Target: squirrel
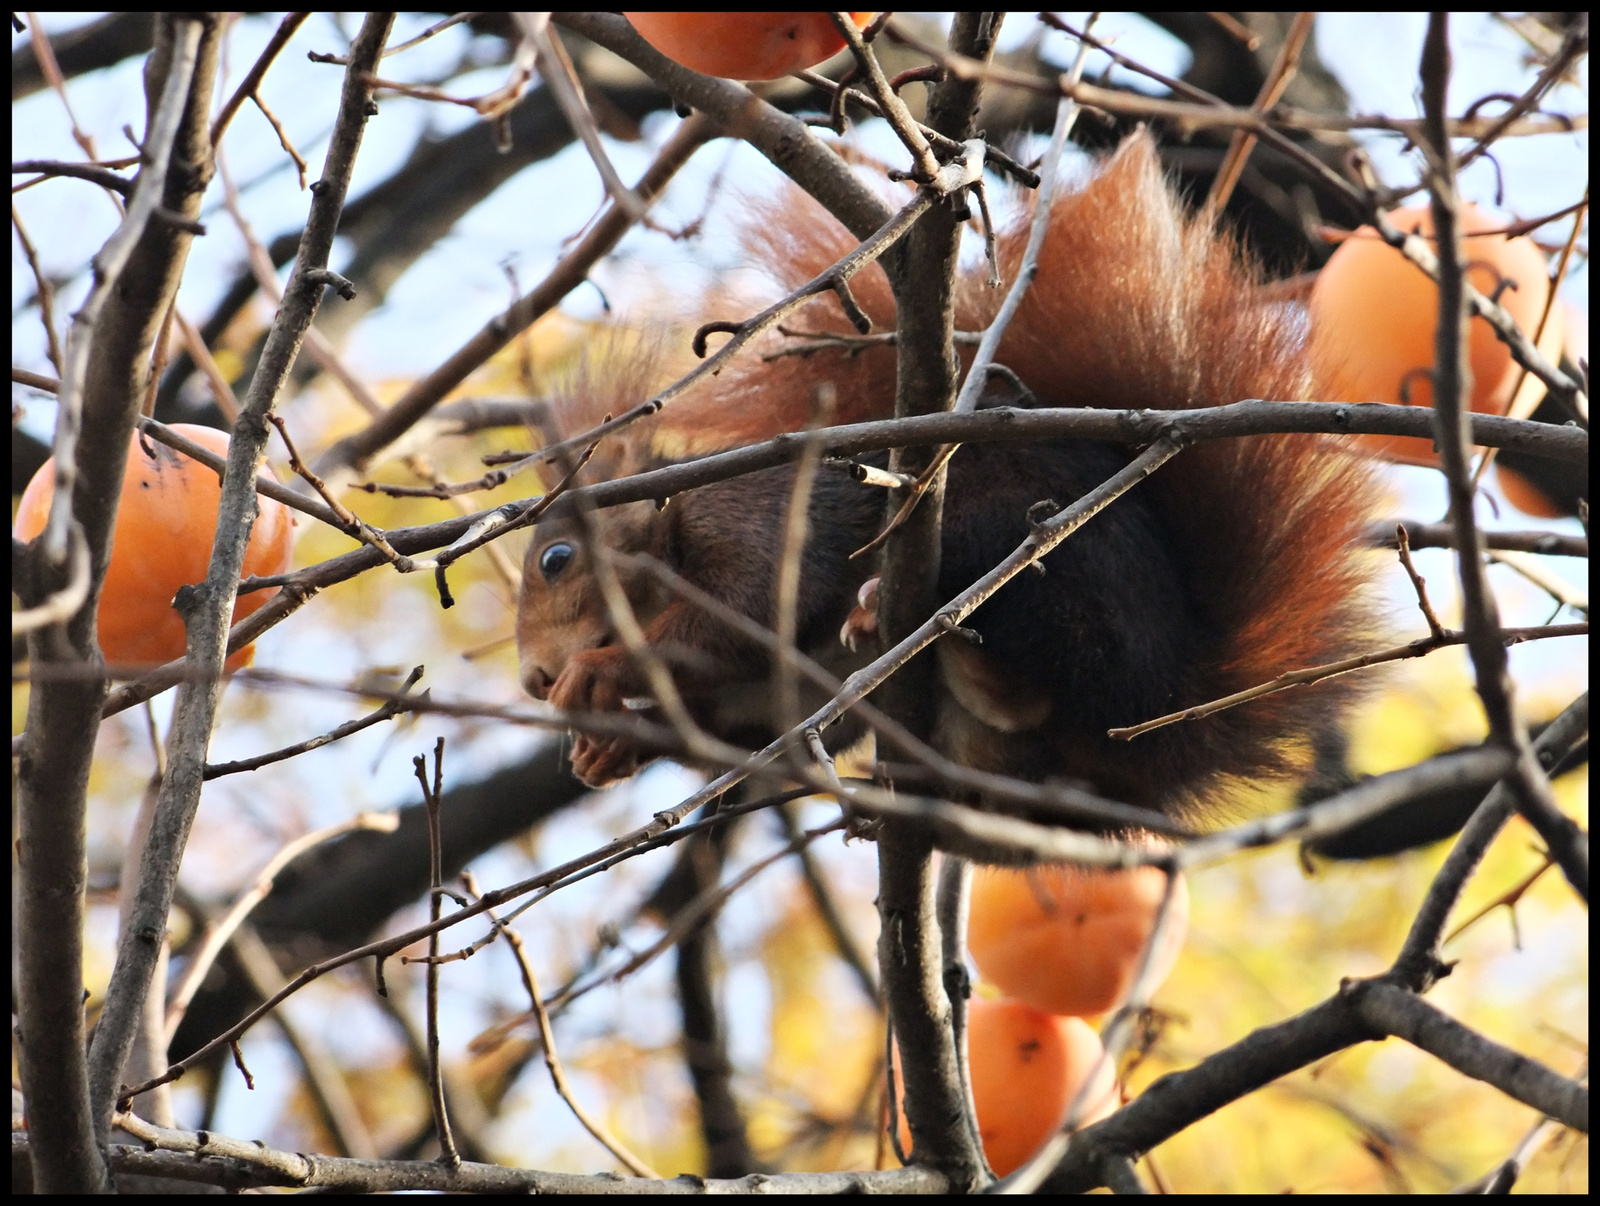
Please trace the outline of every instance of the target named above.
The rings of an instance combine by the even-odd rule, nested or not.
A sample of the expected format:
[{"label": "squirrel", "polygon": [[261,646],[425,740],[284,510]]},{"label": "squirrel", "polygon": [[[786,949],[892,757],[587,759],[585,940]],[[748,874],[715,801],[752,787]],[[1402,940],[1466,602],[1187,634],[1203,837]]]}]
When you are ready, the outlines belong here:
[{"label": "squirrel", "polygon": [[[1324,436],[1268,435],[1191,446],[1042,559],[1043,574],[1021,573],[964,621],[981,643],[944,636],[935,645],[942,691],[932,743],[961,764],[1033,780],[1079,780],[1106,796],[1173,815],[1188,815],[1229,782],[1289,775],[1358,691],[1350,676],[1280,693],[1123,742],[1106,732],[1225,696],[1290,671],[1354,655],[1374,636],[1373,555],[1361,538],[1382,492],[1368,463]],[[1003,373],[986,404],[1184,410],[1250,399],[1301,400],[1318,396],[1305,350],[1304,314],[1267,291],[1234,242],[1202,216],[1189,216],[1162,177],[1153,139],[1140,132],[1052,207],[1036,276],[998,350]],[[585,542],[592,529],[615,551],[651,554],[693,585],[767,628],[775,626],[776,567],[796,470],[791,464],[692,490],[660,509],[648,501],[605,511],[601,530],[568,518],[538,523],[527,554],[517,625],[522,682],[531,694],[568,710],[620,710],[650,696],[645,674],[616,637]],[[834,424],[893,417],[895,349],[845,338],[761,357],[747,350],[715,378],[602,444],[584,473],[605,480],[803,428],[831,386]],[[988,572],[1027,536],[1030,508],[1047,498],[1064,507],[1126,465],[1137,450],[1103,442],[964,444],[949,461],[939,578],[941,602]],[[652,649],[670,668],[686,707],[711,734],[759,745],[775,736],[769,654],[626,558],[615,569]],[[874,566],[850,555],[883,530],[887,493],[825,460],[816,468],[797,597],[797,646],[836,669],[865,663],[836,634],[870,631]],[[855,245],[822,211],[785,202],[747,235],[755,256],[788,288],[817,274]],[[633,363],[557,405],[563,435],[581,431],[646,395],[646,370]],[[571,754],[575,773],[593,787],[631,774],[649,757],[618,736],[577,735]],[[962,275],[956,310],[957,329],[981,330],[1004,297],[973,271]],[[895,328],[888,278],[875,266],[851,284],[877,331]],[[804,310],[811,331],[850,333],[830,297]],[[1026,230],[999,239],[1001,275],[1015,278]]]}]

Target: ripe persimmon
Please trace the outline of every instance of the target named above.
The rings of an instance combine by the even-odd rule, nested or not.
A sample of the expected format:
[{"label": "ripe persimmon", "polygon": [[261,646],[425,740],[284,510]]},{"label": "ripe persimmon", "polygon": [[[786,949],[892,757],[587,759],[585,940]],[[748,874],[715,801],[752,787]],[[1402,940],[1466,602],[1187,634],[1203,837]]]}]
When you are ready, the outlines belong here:
[{"label": "ripe persimmon", "polygon": [[[1527,475],[1526,462],[1515,468],[1511,462],[1520,459],[1503,453],[1494,465],[1503,496],[1524,514],[1544,518],[1570,517],[1578,514],[1578,498],[1588,498],[1586,475],[1580,483],[1576,474],[1552,476],[1547,462],[1537,483]],[[1560,320],[1565,329],[1564,363],[1570,366],[1582,365],[1588,358],[1588,315],[1572,309],[1559,298],[1552,309],[1551,322]],[[1511,413],[1516,417],[1527,415],[1546,421],[1559,421],[1559,408],[1551,415],[1552,408],[1537,393],[1542,386],[1524,386]],[[1528,407],[1521,405],[1529,390],[1534,390],[1539,405]]]},{"label": "ripe persimmon", "polygon": [[[967,1025],[968,1053],[975,1111],[985,1154],[994,1173],[1004,1177],[1023,1165],[1062,1124],[1078,1092],[1093,1079],[1077,1121],[1080,1128],[1102,1120],[1121,1104],[1114,1071],[1094,1030],[1079,1018],[1057,1016],[1012,999],[975,996],[968,1003]],[[902,1109],[900,1119],[901,1146],[910,1148],[909,1128]],[[896,1051],[897,1085],[903,1088]]]},{"label": "ripe persimmon", "polygon": [[[1331,393],[1328,401],[1403,403],[1431,407],[1439,296],[1435,283],[1367,225],[1348,235],[1318,275],[1309,298],[1312,356]],[[1470,204],[1462,207],[1463,252],[1469,280],[1481,293],[1498,299],[1531,338],[1537,329],[1550,287],[1544,257],[1530,238],[1485,232],[1501,230],[1505,225]],[[1471,409],[1483,413],[1507,413],[1522,372],[1486,320],[1474,316],[1469,326],[1469,358],[1472,376]],[[1362,435],[1360,442],[1377,456],[1429,466],[1438,462],[1430,439]],[[1389,216],[1401,231],[1432,236],[1431,214],[1426,206],[1397,209]],[[1562,347],[1564,314],[1554,306],[1538,344],[1553,359]],[[1536,379],[1528,379],[1521,390],[1543,391]],[[1518,409],[1536,395],[1516,399]]]},{"label": "ripe persimmon", "polygon": [[[1102,871],[1052,864],[1020,871],[993,867],[975,869],[967,945],[983,978],[1010,996],[1052,1013],[1082,1017],[1099,1014],[1122,1002],[1131,988],[1144,944],[1151,932],[1166,888],[1166,873],[1152,866],[1116,871]],[[1155,956],[1157,977],[1169,973],[1182,947],[1189,912],[1187,885],[1180,875],[1176,884],[1171,923]]]},{"label": "ripe persimmon", "polygon": [[[211,554],[221,489],[217,473],[186,456],[135,432],[130,444],[114,531],[111,556],[97,611],[98,642],[108,663],[153,666],[185,656],[186,627],[171,603],[179,587],[205,580]],[[266,576],[286,571],[290,563],[293,521],[285,505],[258,495],[259,512],[250,533],[243,574]],[[55,466],[52,458],[32,477],[21,499],[13,531],[20,540],[31,540],[44,529],[55,487]],[[175,423],[174,431],[224,457],[229,447],[229,435],[209,427]],[[235,623],[262,607],[277,591],[265,590],[238,596],[232,615]],[[250,664],[254,646],[246,646],[229,657],[225,668],[233,670]]]},{"label": "ripe persimmon", "polygon": [[[743,80],[770,80],[818,64],[843,49],[846,43],[828,13],[758,12],[625,12],[625,16],[641,36],[664,55],[685,66],[705,74]],[[859,29],[868,25],[876,13],[864,12],[848,14]]]},{"label": "ripe persimmon", "polygon": [[1527,515],[1542,518],[1564,518],[1572,512],[1553,499],[1522,475],[1497,463],[1495,467],[1500,490],[1506,499],[1521,512]]}]

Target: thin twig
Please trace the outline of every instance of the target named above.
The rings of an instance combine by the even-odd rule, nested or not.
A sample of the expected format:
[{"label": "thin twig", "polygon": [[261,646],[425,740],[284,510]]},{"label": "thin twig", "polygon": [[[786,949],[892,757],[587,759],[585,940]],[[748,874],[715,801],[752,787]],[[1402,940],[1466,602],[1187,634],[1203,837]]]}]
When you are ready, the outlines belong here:
[{"label": "thin twig", "polygon": [[348,535],[374,548],[401,572],[410,572],[417,568],[411,560],[394,550],[381,531],[362,521],[340,503],[324,481],[319,477],[302,461],[288,432],[285,420],[278,414],[268,414],[267,419],[278,432],[288,453],[292,470],[310,485],[339,520],[338,526]]},{"label": "thin twig", "polygon": [[1161,865],[1166,874],[1163,896],[1153,924],[1141,947],[1137,973],[1127,999],[1101,1028],[1102,1048],[1093,1067],[1074,1096],[1058,1131],[1021,1167],[1003,1180],[1001,1191],[1010,1194],[1033,1194],[1062,1158],[1074,1133],[1081,1128],[1085,1111],[1095,1105],[1094,1092],[1102,1083],[1102,1069],[1109,1069],[1114,1077],[1117,1060],[1135,1037],[1137,1016],[1146,1008],[1159,983],[1156,955],[1167,943],[1167,936],[1173,924],[1174,906],[1181,880],[1177,862]]},{"label": "thin twig", "polygon": [[[1552,531],[1487,531],[1481,533],[1488,549],[1557,556],[1587,558],[1589,550],[1587,537]],[[1450,524],[1408,520],[1401,521],[1412,548],[1450,548],[1453,533]],[[1367,543],[1380,548],[1397,548],[1394,534],[1396,524],[1392,521],[1378,521],[1367,530]]]},{"label": "thin twig", "polygon": [[[801,871],[818,914],[828,931],[841,958],[850,969],[867,997],[877,1008],[882,1009],[881,993],[872,961],[851,931],[823,869],[808,846],[803,846],[796,852]],[[777,812],[789,841],[794,842],[802,832],[796,805],[792,800],[779,806]]]},{"label": "thin twig", "polygon": [[170,1045],[189,1005],[215,961],[235,931],[270,892],[279,872],[303,852],[344,833],[360,829],[391,833],[398,829],[399,814],[363,812],[347,820],[306,834],[288,843],[273,856],[257,875],[251,886],[238,896],[221,917],[208,922],[199,949],[191,955],[184,974],[167,1005],[165,1024],[166,1045]]},{"label": "thin twig", "polygon": [[459,12],[432,24],[414,37],[403,42],[386,47],[383,55],[385,59],[421,44],[447,29],[472,20],[480,14],[469,12]]},{"label": "thin twig", "polygon": [[[425,969],[427,1076],[441,1161],[455,1167],[460,1165],[461,1159],[452,1135],[444,1092],[438,1023],[439,949],[439,932],[435,930],[429,935],[427,965]],[[437,739],[434,751],[434,772],[431,785],[428,778],[426,755],[419,755],[413,759],[415,773],[422,788],[428,825],[430,860],[430,922],[437,923],[440,919],[443,894],[441,821],[442,789],[442,759],[446,740],[442,736]]]},{"label": "thin twig", "polygon": [[[285,16],[232,95],[219,111],[211,125],[210,136],[212,145],[216,146],[245,99],[254,99],[267,71],[292,36],[311,14],[307,12],[291,12]],[[303,188],[304,162],[300,161]]]},{"label": "thin twig", "polygon": [[[407,701],[402,698],[391,698],[370,714],[339,726],[324,734],[256,757],[219,764],[205,764],[204,779],[209,780],[231,774],[256,770],[263,766],[288,759],[332,743],[367,728],[390,719],[407,711]],[[403,697],[422,676],[424,667],[416,666],[399,688],[398,695]]]},{"label": "thin twig", "polygon": [[1547,570],[1543,564],[1531,556],[1512,551],[1492,551],[1487,555],[1490,561],[1506,566],[1548,594],[1562,607],[1569,607],[1585,615],[1589,614],[1589,600],[1587,591],[1583,586],[1572,583]]},{"label": "thin twig", "polygon": [[[829,93],[834,99],[835,108],[842,105],[843,98],[860,105],[876,116],[882,116],[881,107],[873,97],[849,87],[846,82],[831,80],[810,68],[792,73],[799,79]],[[987,166],[1009,176],[1024,188],[1033,189],[1039,186],[1040,178],[1037,172],[1019,162],[998,148],[986,144],[984,160]],[[915,122],[916,128],[935,150],[949,158],[963,153],[961,143],[920,122]]]},{"label": "thin twig", "polygon": [[37,172],[42,174],[13,188],[14,194],[53,178],[76,178],[92,182],[107,190],[123,196],[131,194],[135,181],[119,175],[108,167],[99,164],[49,160],[29,160],[12,163],[12,173]]},{"label": "thin twig", "polygon": [[599,173],[609,195],[633,222],[643,221],[648,205],[623,183],[600,140],[599,132],[582,93],[582,84],[572,63],[560,41],[552,35],[547,14],[527,14],[514,17],[522,36],[531,40],[536,50],[541,77]]},{"label": "thin twig", "polygon": [[[1524,875],[1520,881],[1503,891],[1494,899],[1460,922],[1442,940],[1442,944],[1451,942],[1484,918],[1502,908],[1510,910],[1515,927],[1515,908],[1522,898],[1545,873],[1556,864],[1546,856],[1535,869]],[[1516,945],[1520,950],[1520,942]]]},{"label": "thin twig", "polygon": [[[625,1167],[636,1176],[659,1179],[660,1175],[617,1138],[578,1101],[570,1086],[558,1054],[549,1014],[540,991],[537,976],[520,935],[517,931],[502,923],[492,909],[486,911],[487,917],[507,940],[517,961],[522,980],[530,1001],[531,1011],[537,1021],[545,1062],[555,1090],[581,1125]],[[469,884],[475,895],[477,890]]]},{"label": "thin twig", "polygon": [[[802,561],[809,532],[811,497],[822,455],[820,448],[807,446],[796,464],[794,481],[790,492],[776,567],[774,630],[780,650],[796,649],[798,638],[798,605]],[[773,659],[774,724],[787,729],[800,719],[799,681],[795,663],[787,654]],[[818,387],[813,402],[812,428],[827,426],[835,407],[836,393],[831,382]]]},{"label": "thin twig", "polygon": [[[586,279],[596,263],[611,251],[633,224],[626,210],[614,204],[538,286],[518,299],[400,397],[366,428],[333,446],[319,461],[318,468],[327,474],[336,466],[360,467],[411,428],[482,363],[516,337]],[[699,113],[678,127],[634,188],[636,194],[653,202],[692,154],[721,131],[715,122]]]},{"label": "thin twig", "polygon": [[[1058,104],[1049,148],[1041,165],[1041,179],[1027,241],[1017,275],[999,310],[984,332],[972,365],[953,408],[958,413],[969,413],[975,410],[987,382],[988,366],[993,363],[1003,337],[1038,272],[1038,260],[1049,226],[1065,143],[1080,111],[1077,101],[1063,95]],[[1080,40],[1079,50],[1067,76],[1075,84],[1081,79],[1089,51],[1088,42]]]},{"label": "thin twig", "polygon": [[60,386],[60,379],[36,373],[13,366],[11,370],[11,378],[14,382],[52,395],[58,393]]},{"label": "thin twig", "polygon": [[[1293,687],[1313,683],[1375,665],[1424,656],[1440,648],[1472,643],[1466,630],[1441,630],[1438,634],[1420,638],[1404,644],[1322,665],[1287,672],[1269,681],[1218,699],[1132,726],[1107,730],[1108,736],[1121,740],[1129,740],[1160,727],[1181,721],[1203,718],[1246,702]],[[1505,646],[1531,641],[1588,634],[1588,623],[1501,629],[1498,635]]]},{"label": "thin twig", "polygon": [[[1276,104],[1296,74],[1300,57],[1311,32],[1315,12],[1303,11],[1296,13],[1275,60],[1264,80],[1253,107],[1254,112],[1265,113]],[[1220,214],[1226,205],[1258,140],[1257,135],[1241,127],[1235,130],[1204,207],[1212,215]]]},{"label": "thin twig", "polygon": [[[692,717],[660,652],[652,646],[618,577],[614,564],[617,553],[608,541],[604,517],[590,505],[580,502],[577,512],[611,628],[641,673],[673,731],[691,754],[715,762],[740,761],[744,752],[706,732]],[[575,769],[580,748],[573,748]]]},{"label": "thin twig", "polygon": [[817,838],[845,827],[845,820],[841,818],[822,826],[805,831],[776,851],[756,861],[727,883],[715,885],[702,892],[676,914],[657,941],[628,959],[619,967],[607,971],[586,983],[572,987],[561,996],[545,1004],[568,1004],[603,984],[616,982],[639,970],[676,945],[689,933],[715,916],[733,895],[762,872],[787,858]]},{"label": "thin twig", "polygon": [[[1439,320],[1437,324],[1434,387],[1438,447],[1449,490],[1450,521],[1455,528],[1465,633],[1480,696],[1489,724],[1491,742],[1516,754],[1516,766],[1509,780],[1521,814],[1538,831],[1574,889],[1588,900],[1588,839],[1560,809],[1520,719],[1495,597],[1488,581],[1474,514],[1468,452],[1470,435],[1464,394],[1470,382],[1466,343],[1469,313],[1484,313],[1466,279],[1461,255],[1456,166],[1444,118],[1451,63],[1446,13],[1430,13],[1420,71],[1427,138],[1420,145],[1425,152],[1432,217],[1438,241]],[[1537,373],[1544,362],[1535,349],[1536,361],[1517,358]],[[1576,387],[1562,375],[1563,393],[1576,398]],[[1527,342],[1513,322],[1510,333]],[[1540,373],[1554,393],[1557,383]],[[1412,236],[1406,245],[1423,242]]]},{"label": "thin twig", "polygon": [[[225,473],[227,462],[225,457],[189,439],[173,428],[146,416],[140,416],[136,421],[137,429],[154,440],[198,462],[218,475],[219,480]],[[334,511],[283,486],[269,477],[258,475],[255,480],[257,493],[336,528],[342,529],[342,521]]]},{"label": "thin twig", "polygon": [[[12,215],[13,225],[35,281],[35,288],[40,310],[40,320],[45,332],[47,355],[58,376],[62,371],[63,355],[54,320],[54,289],[42,268],[37,251],[24,226],[17,206],[13,202]],[[58,393],[61,386],[58,379],[49,392]],[[38,382],[32,382],[36,388],[42,388]],[[14,381],[18,371],[13,369]]]},{"label": "thin twig", "polygon": [[911,155],[913,163],[912,178],[923,184],[931,183],[939,171],[940,163],[909,110],[889,83],[871,47],[865,41],[848,13],[839,12],[830,14],[866,77],[882,115]]},{"label": "thin twig", "polygon": [[1534,110],[1548,91],[1563,80],[1574,62],[1588,51],[1588,30],[1586,22],[1578,22],[1569,28],[1557,52],[1551,56],[1532,85],[1501,114],[1496,115],[1487,129],[1479,135],[1477,144],[1460,156],[1457,170],[1464,169],[1480,157],[1488,153],[1490,147],[1527,113]]},{"label": "thin twig", "polygon": [[[403,1191],[518,1194],[577,1194],[660,1191],[660,1185],[618,1177],[614,1172],[585,1175],[467,1162],[454,1169],[422,1160],[358,1160],[296,1153],[210,1131],[183,1131],[157,1127],[135,1117],[118,1117],[116,1124],[140,1141],[136,1144],[112,1146],[109,1153],[115,1171],[227,1185],[231,1189],[274,1186],[321,1192],[370,1194]],[[692,1188],[704,1193],[948,1193],[945,1177],[923,1166],[891,1170],[829,1173],[763,1173],[736,1179],[696,1178]],[[13,1159],[22,1162],[36,1155],[35,1136],[16,1134],[13,1139]]]},{"label": "thin twig", "polygon": [[[312,1101],[340,1150],[353,1157],[375,1159],[378,1155],[377,1146],[354,1098],[344,1070],[323,1045],[313,1030],[303,1027],[286,1012],[275,1014],[274,1021],[300,1062]],[[238,925],[229,943],[255,994],[265,998],[282,988],[284,977],[271,951],[247,920]]]},{"label": "thin twig", "polygon": [[[1516,1144],[1510,1156],[1477,1180],[1455,1188],[1452,1192],[1458,1194],[1509,1194],[1529,1161],[1544,1148],[1567,1132],[1569,1128],[1546,1116],[1533,1125]],[[1588,1080],[1588,1062],[1587,1058],[1571,1079],[1585,1085]]]},{"label": "thin twig", "polygon": [[[185,349],[200,369],[211,391],[213,399],[229,427],[237,420],[239,404],[231,387],[205,343],[201,334],[174,305],[173,316],[184,342]],[[153,390],[163,374],[156,370],[152,374]]]},{"label": "thin twig", "polygon": [[1429,629],[1430,635],[1435,641],[1444,637],[1444,629],[1432,607],[1427,594],[1425,581],[1417,570],[1411,558],[1408,534],[1403,524],[1396,527],[1396,537],[1399,559],[1412,584],[1417,597],[1418,606]]}]

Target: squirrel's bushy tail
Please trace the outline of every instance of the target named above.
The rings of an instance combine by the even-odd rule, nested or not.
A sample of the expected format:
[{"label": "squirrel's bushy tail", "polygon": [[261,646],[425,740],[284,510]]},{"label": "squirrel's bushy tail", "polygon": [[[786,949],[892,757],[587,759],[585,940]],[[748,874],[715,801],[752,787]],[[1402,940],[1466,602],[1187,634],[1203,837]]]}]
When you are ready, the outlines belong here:
[{"label": "squirrel's bushy tail", "polygon": [[[1184,212],[1161,176],[1154,142],[1136,135],[1083,187],[1055,203],[1037,277],[998,354],[1048,406],[1172,409],[1218,406],[1249,399],[1284,401],[1316,399],[1302,311],[1267,297],[1232,239]],[[1335,440],[1313,435],[1273,435],[1208,442],[1185,450],[1138,489],[1155,492],[1190,583],[1194,605],[1215,638],[1190,675],[1193,695],[1176,706],[1193,706],[1269,680],[1289,670],[1337,661],[1368,648],[1375,635],[1372,579],[1378,563],[1361,539],[1381,493],[1370,466]],[[1182,723],[1134,740],[1161,745],[1181,764],[1210,767],[1213,775],[1256,776],[1284,771],[1293,745],[1337,715],[1359,680],[1348,677],[1271,695],[1203,720]],[[1015,275],[1026,232],[1005,240],[1002,263]],[[967,289],[976,327],[998,303]]]}]

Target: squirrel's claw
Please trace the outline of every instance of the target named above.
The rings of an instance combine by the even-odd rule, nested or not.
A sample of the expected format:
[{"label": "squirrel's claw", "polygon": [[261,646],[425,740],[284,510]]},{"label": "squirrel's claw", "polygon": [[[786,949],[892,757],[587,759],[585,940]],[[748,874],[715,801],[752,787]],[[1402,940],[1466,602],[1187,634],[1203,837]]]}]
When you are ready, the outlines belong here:
[{"label": "squirrel's claw", "polygon": [[839,635],[841,643],[853,652],[857,651],[859,640],[869,637],[875,637],[878,631],[878,607],[879,577],[875,576],[866,580],[858,590],[858,602],[846,618]]}]

